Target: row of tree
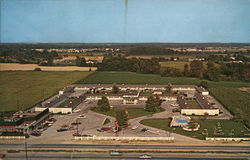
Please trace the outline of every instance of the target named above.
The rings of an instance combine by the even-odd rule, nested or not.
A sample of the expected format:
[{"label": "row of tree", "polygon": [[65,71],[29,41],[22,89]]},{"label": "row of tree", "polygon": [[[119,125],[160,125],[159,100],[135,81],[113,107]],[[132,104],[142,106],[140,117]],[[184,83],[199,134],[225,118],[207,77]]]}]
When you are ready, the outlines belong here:
[{"label": "row of tree", "polygon": [[127,71],[141,73],[155,73],[155,74],[159,73],[160,69],[160,65],[158,59],[156,58],[149,59],[133,58],[130,59],[123,55],[119,54],[108,54],[104,56],[102,63],[98,65],[98,70],[101,71]]},{"label": "row of tree", "polygon": [[209,61],[206,65],[208,66],[206,67],[205,67],[202,61],[193,61],[189,64],[191,65],[185,64],[184,66],[184,70],[182,73],[179,69],[175,68],[167,67],[163,68],[159,71],[161,76],[172,77],[179,77],[183,76],[188,77],[198,77],[202,79],[211,80],[209,81],[229,80],[235,80],[250,81],[250,63],[223,63],[217,64],[213,62]]}]

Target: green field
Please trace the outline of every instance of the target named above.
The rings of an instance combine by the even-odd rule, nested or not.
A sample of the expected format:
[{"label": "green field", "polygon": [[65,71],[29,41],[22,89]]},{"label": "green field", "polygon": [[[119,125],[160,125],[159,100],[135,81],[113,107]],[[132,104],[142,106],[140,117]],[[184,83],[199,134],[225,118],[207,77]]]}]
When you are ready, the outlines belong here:
[{"label": "green field", "polygon": [[[130,107],[132,108],[122,108],[128,111],[128,116],[131,118],[135,118],[149,115],[149,116],[153,114],[152,112],[148,112],[146,111],[142,108],[136,108]],[[92,111],[106,115],[110,116],[115,117],[115,112],[117,109],[118,108],[114,108],[107,112],[102,112],[97,109],[98,108],[93,108]],[[163,109],[162,111],[164,111]]]},{"label": "green field", "polygon": [[161,67],[169,67],[178,69],[183,72],[184,70],[184,65],[187,64],[188,64],[189,66],[190,62],[176,62],[170,61],[168,62],[160,62]]},{"label": "green field", "polygon": [[[170,119],[147,119],[149,120],[145,120],[141,121],[142,124],[156,128],[157,128],[168,131],[183,135],[192,137],[200,139],[205,139],[206,136],[211,137],[250,137],[250,133],[244,126],[244,125],[238,122],[235,122],[231,120],[197,120],[201,127],[198,131],[191,132],[185,131],[183,129],[175,127],[173,128],[169,127],[169,125],[171,121]],[[218,122],[221,127],[221,135],[220,135],[214,131],[218,129]]]},{"label": "green field", "polygon": [[42,100],[47,98],[57,93],[61,89],[68,85],[73,83],[78,80],[83,78],[92,73],[92,72],[49,72],[19,71],[14,71],[12,72],[0,72],[0,100],[1,104],[0,111],[14,111],[18,109],[26,109],[34,105]]},{"label": "green field", "polygon": [[197,84],[201,81],[200,80],[196,78],[174,77],[161,77],[160,75],[150,74],[139,74],[131,72],[95,72],[95,73],[89,76],[85,79],[79,81],[76,83],[81,83],[92,84],[90,83],[97,84],[123,84],[166,84],[170,83],[179,84]]},{"label": "green field", "polygon": [[[161,67],[169,67],[179,69],[182,73],[184,70],[184,65],[187,64],[190,66],[190,63],[192,62],[186,61],[188,62],[178,61],[177,62],[171,61],[167,61],[165,62],[160,62]],[[203,66],[206,70],[207,66],[207,62],[203,62]],[[218,67],[220,67],[218,66],[220,65],[215,63],[215,66]]]},{"label": "green field", "polygon": [[[161,77],[160,75],[152,74],[141,74],[130,72],[95,72],[86,78],[82,79],[75,83],[82,84],[111,84],[163,84],[167,85],[168,83],[177,84],[192,84],[197,85],[199,84],[201,80],[197,78],[183,77]],[[249,83],[240,81],[220,81],[218,82],[208,81],[209,85],[209,87],[225,87],[234,88],[245,87],[249,86]]]},{"label": "green field", "polygon": [[235,117],[244,121],[244,123],[248,126],[250,126],[250,117],[249,119],[250,111],[250,94],[247,92],[241,91],[235,88],[217,87],[215,88],[209,88],[210,93],[222,104],[230,111],[235,114]]}]

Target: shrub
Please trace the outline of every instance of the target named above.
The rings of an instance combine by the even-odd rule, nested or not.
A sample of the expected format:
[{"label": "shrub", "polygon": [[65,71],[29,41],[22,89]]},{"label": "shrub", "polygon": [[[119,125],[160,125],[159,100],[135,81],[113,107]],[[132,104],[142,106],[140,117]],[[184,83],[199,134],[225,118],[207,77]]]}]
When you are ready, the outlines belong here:
[{"label": "shrub", "polygon": [[35,71],[42,71],[42,69],[38,67],[33,70]]}]

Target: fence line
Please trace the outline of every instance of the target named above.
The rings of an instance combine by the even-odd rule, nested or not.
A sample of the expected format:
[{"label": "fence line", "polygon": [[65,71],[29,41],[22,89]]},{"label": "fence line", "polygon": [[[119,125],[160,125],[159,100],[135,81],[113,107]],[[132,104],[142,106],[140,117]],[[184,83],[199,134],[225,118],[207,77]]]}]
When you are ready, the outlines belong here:
[{"label": "fence line", "polygon": [[223,137],[225,138],[221,137],[206,137],[206,141],[250,141],[250,138],[239,138],[241,137],[233,138],[227,138]]},{"label": "fence line", "polygon": [[104,137],[100,136],[86,137],[81,137],[75,136],[74,139],[77,140],[123,140],[138,141],[173,141],[174,139],[174,137]]},{"label": "fence line", "polygon": [[0,139],[12,139],[19,140],[26,139],[26,137],[24,136],[0,136]]}]

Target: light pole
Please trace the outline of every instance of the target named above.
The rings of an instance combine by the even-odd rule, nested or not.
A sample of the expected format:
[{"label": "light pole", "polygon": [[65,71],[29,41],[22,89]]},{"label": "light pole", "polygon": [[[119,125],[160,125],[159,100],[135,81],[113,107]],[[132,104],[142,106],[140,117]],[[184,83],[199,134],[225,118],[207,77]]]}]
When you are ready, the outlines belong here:
[{"label": "light pole", "polygon": [[28,160],[27,145],[27,142],[25,142],[25,148],[26,156],[26,160]]}]

